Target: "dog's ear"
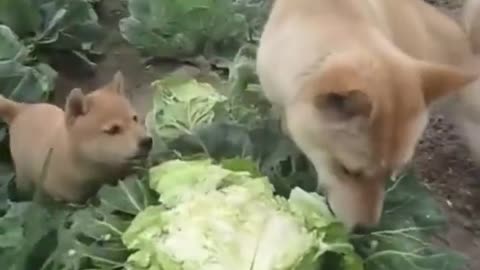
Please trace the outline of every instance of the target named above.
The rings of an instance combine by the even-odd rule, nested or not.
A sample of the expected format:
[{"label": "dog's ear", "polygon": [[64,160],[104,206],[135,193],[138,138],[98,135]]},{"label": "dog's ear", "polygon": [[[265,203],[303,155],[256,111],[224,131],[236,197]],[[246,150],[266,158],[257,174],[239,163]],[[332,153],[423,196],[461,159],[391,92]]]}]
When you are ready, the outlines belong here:
[{"label": "dog's ear", "polygon": [[417,61],[417,66],[420,74],[421,84],[425,102],[427,105],[442,97],[446,96],[452,93],[459,91],[464,87],[478,78],[478,74],[476,73],[470,72],[449,66],[436,64],[421,61]]},{"label": "dog's ear", "polygon": [[111,81],[109,89],[121,95],[124,95],[125,93],[125,86],[123,73],[121,71],[117,71],[114,75],[112,81]]},{"label": "dog's ear", "polygon": [[88,109],[87,106],[86,98],[81,89],[77,88],[74,88],[70,93],[67,98],[66,103],[65,110],[67,125],[71,125],[77,117],[81,116],[86,114]]},{"label": "dog's ear", "polygon": [[328,115],[338,120],[347,120],[352,118],[358,116],[364,117],[368,119],[371,115],[373,106],[371,100],[367,94],[360,90],[347,90],[349,91],[323,93],[316,96],[314,102],[316,108],[324,112]]}]

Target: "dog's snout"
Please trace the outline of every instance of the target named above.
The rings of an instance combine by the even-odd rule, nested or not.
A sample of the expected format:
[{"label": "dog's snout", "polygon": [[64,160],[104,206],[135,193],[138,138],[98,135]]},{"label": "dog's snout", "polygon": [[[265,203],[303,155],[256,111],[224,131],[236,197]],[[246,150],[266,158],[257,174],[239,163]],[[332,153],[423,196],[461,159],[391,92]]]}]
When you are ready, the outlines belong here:
[{"label": "dog's snout", "polygon": [[367,226],[359,225],[355,225],[357,226],[354,226],[353,230],[352,230],[354,234],[359,234],[363,235],[368,234],[371,230],[371,228]]},{"label": "dog's snout", "polygon": [[139,143],[139,147],[142,149],[149,150],[151,149],[153,144],[153,140],[152,137],[148,136],[143,138],[142,138]]},{"label": "dog's snout", "polygon": [[332,208],[330,202],[328,198],[328,196],[326,196],[326,204],[329,211],[333,216],[336,216],[335,213]]}]

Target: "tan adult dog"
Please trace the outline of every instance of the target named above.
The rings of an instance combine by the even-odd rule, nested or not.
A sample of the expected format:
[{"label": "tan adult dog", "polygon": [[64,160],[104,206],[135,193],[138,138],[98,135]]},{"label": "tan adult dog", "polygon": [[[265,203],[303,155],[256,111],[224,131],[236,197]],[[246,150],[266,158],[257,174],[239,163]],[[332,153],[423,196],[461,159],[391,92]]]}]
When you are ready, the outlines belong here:
[{"label": "tan adult dog", "polygon": [[17,103],[2,97],[0,101],[0,117],[9,125],[10,137],[10,148],[16,171],[16,188],[20,193],[29,194],[37,187],[41,187],[44,192],[56,201],[75,203],[82,203],[95,194],[104,183],[111,183],[129,172],[132,167],[147,156],[152,145],[152,139],[147,135],[144,127],[139,121],[137,114],[124,94],[124,78],[118,71],[111,82],[103,87],[85,96],[80,89],[73,89],[66,100],[65,111],[53,105],[43,103],[37,104]]},{"label": "tan adult dog", "polygon": [[[474,65],[471,42],[480,36],[474,33],[480,24],[473,27],[472,23],[477,20],[479,5],[470,4],[474,9],[466,12],[465,21],[471,37],[455,22],[422,0],[276,0],[261,38],[257,59],[257,69],[262,86],[267,97],[275,107],[281,111],[285,129],[292,139],[314,164],[320,183],[325,186],[329,203],[333,211],[349,228],[368,227],[378,224],[382,211],[386,178],[397,172],[411,160],[416,145],[427,123],[429,106],[442,97],[451,96],[462,103],[460,117],[473,116],[480,118],[480,108],[469,110],[480,102],[480,93],[472,88],[480,68],[472,69]],[[480,124],[470,120],[470,132],[476,128],[480,131]]]}]

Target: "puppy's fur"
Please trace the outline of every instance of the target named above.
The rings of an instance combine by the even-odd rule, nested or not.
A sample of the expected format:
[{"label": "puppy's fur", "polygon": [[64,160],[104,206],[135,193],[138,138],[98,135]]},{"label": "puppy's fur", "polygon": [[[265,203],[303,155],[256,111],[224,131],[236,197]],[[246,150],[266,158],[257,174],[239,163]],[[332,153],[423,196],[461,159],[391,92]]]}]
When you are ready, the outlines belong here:
[{"label": "puppy's fur", "polygon": [[[474,61],[473,46],[480,47],[479,18],[480,5],[471,3],[465,18],[465,30],[455,22],[422,0],[276,0],[261,38],[257,59],[257,71],[266,96],[276,108],[282,112],[283,125],[289,135],[315,166],[320,184],[325,186],[328,199],[335,214],[350,228],[361,226],[368,227],[378,224],[382,211],[386,179],[400,170],[411,160],[416,145],[427,123],[427,110],[431,104],[443,97],[451,96],[460,103],[458,117],[461,122],[473,114],[480,118],[480,109],[471,110],[480,100],[480,90],[474,87],[479,65]],[[472,134],[472,129],[480,129],[480,123],[469,121],[470,129],[467,133]]]},{"label": "puppy's fur", "polygon": [[125,175],[136,162],[145,158],[149,153],[152,143],[132,106],[124,94],[124,79],[119,71],[110,83],[85,96],[80,89],[73,89],[67,99],[65,111],[53,105],[43,103],[37,104],[18,103],[3,97],[0,98],[0,117],[9,125],[10,139],[10,148],[16,171],[16,187],[18,192],[27,196],[39,187],[50,197],[57,201],[75,203],[82,203],[95,194],[104,183]]}]

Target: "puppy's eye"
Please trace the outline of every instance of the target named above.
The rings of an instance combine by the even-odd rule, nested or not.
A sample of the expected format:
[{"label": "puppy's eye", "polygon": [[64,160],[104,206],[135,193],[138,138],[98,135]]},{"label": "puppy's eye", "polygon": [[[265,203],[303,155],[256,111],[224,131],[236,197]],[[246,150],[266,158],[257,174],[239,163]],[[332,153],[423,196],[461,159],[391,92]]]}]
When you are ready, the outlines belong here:
[{"label": "puppy's eye", "polygon": [[105,133],[111,135],[115,135],[120,133],[121,131],[121,127],[118,125],[113,125],[104,130]]},{"label": "puppy's eye", "polygon": [[350,176],[354,178],[358,178],[361,177],[362,173],[361,171],[353,171],[349,169],[343,165],[340,165],[341,171],[346,175]]},{"label": "puppy's eye", "polygon": [[136,115],[135,114],[132,118],[134,122],[138,122],[138,116]]}]

